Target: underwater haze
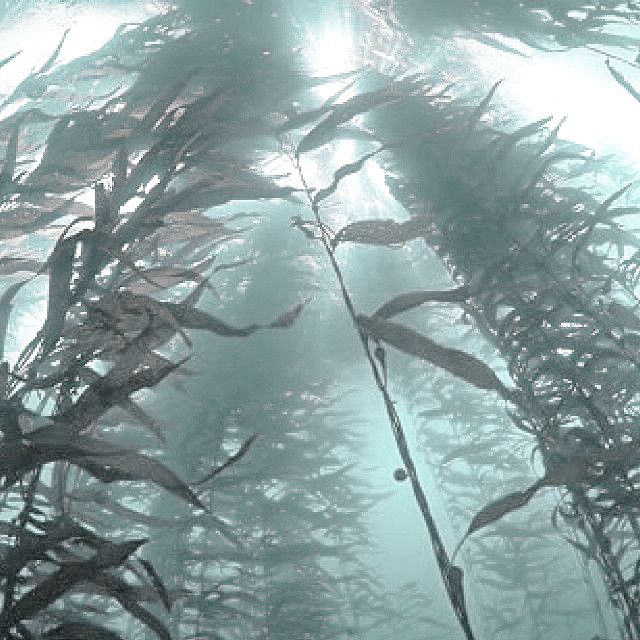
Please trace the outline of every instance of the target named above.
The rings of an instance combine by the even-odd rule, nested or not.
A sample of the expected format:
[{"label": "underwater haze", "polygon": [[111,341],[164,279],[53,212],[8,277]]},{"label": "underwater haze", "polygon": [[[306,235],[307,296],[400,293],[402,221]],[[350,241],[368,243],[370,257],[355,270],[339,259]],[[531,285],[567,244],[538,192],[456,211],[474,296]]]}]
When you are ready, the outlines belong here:
[{"label": "underwater haze", "polygon": [[640,640],[640,51],[640,3],[566,0],[176,0],[4,0],[0,13],[0,640]]}]

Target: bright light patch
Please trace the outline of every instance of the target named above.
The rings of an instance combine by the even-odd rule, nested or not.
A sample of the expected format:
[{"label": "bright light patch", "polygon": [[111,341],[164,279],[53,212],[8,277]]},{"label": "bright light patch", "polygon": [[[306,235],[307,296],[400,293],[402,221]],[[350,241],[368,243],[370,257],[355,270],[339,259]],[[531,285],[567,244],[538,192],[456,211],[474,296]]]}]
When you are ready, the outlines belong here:
[{"label": "bright light patch", "polygon": [[313,76],[327,76],[352,70],[358,66],[353,33],[349,19],[342,20],[330,21],[320,29],[307,32],[307,40],[310,45],[306,48],[309,71]]},{"label": "bright light patch", "polygon": [[74,7],[65,3],[42,3],[21,13],[13,19],[6,20],[0,26],[0,59],[17,52],[22,53],[0,70],[0,93],[5,95],[26,77],[43,66],[54,52],[66,29],[70,29],[55,62],[64,64],[99,49],[111,38],[120,24],[131,22],[141,22],[160,12],[160,7],[154,7],[150,4],[145,7],[134,2],[111,11],[94,7]]},{"label": "bright light patch", "polygon": [[[568,116],[561,129],[560,137],[593,148],[599,156],[611,153],[624,157],[628,161],[640,166],[640,148],[637,143],[637,136],[631,135],[637,121],[638,104],[611,76],[606,67],[604,57],[588,50],[577,49],[564,52],[551,52],[529,51],[530,57],[521,58],[467,39],[457,39],[457,45],[468,55],[468,60],[486,80],[487,88],[500,78],[505,78],[494,98],[494,103],[502,103],[508,111],[519,116],[522,122],[530,122],[552,114],[556,119],[554,124],[564,116]],[[611,65],[621,72],[636,86],[640,86],[640,74],[634,68],[612,59]]]}]

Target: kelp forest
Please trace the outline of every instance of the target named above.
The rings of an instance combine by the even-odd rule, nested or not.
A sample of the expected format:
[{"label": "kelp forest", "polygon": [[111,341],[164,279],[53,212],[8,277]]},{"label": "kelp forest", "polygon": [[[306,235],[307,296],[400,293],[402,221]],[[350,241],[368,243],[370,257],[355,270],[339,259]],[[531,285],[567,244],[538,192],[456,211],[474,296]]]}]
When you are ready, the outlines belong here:
[{"label": "kelp forest", "polygon": [[448,0],[184,0],[137,3],[120,0],[6,0],[0,3],[0,640],[640,640],[640,177],[640,4],[607,0]]}]

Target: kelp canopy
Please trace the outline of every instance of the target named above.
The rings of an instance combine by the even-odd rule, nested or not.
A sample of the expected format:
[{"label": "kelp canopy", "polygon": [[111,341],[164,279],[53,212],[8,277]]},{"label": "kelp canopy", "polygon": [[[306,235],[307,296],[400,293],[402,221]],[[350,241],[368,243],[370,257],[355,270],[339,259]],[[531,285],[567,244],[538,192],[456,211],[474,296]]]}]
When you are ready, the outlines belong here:
[{"label": "kelp canopy", "polygon": [[[638,157],[620,157],[611,141],[601,149],[564,132],[574,114],[555,113],[553,94],[535,98],[547,110],[530,119],[513,90],[522,64],[591,64],[611,114],[640,109],[638,6],[632,2],[454,2],[394,0],[183,2],[179,3],[6,2],[1,8],[0,102],[0,489],[0,640],[237,639],[276,640],[464,638],[640,639],[639,335]],[[593,127],[611,127],[616,117],[602,114]]]}]

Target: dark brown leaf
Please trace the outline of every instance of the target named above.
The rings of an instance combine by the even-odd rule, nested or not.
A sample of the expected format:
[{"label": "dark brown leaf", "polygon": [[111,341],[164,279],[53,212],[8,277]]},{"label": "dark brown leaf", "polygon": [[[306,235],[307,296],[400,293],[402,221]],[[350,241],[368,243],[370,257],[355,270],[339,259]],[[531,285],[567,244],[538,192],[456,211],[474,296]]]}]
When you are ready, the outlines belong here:
[{"label": "dark brown leaf", "polygon": [[344,165],[335,172],[332,182],[329,186],[319,190],[313,197],[313,204],[316,205],[331,195],[335,192],[340,182],[347,176],[357,173],[363,166],[366,161],[376,155],[386,147],[383,146],[376,150],[366,154],[358,160]]}]

